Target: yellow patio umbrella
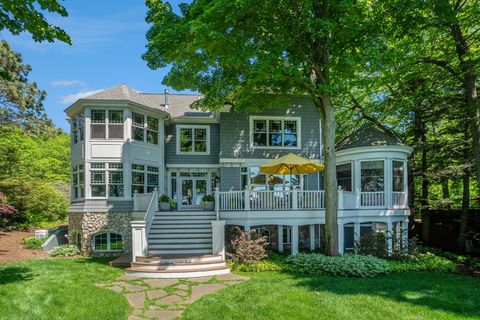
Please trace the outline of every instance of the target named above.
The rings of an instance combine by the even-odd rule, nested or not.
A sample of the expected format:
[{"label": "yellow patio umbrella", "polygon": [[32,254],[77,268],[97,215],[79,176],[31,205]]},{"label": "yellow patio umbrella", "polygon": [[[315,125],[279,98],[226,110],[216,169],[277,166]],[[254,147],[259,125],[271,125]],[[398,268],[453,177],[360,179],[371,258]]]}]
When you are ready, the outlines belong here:
[{"label": "yellow patio umbrella", "polygon": [[277,159],[273,160],[265,165],[260,167],[260,172],[269,174],[292,175],[308,174],[316,172],[324,171],[324,166],[309,159],[290,153]]}]

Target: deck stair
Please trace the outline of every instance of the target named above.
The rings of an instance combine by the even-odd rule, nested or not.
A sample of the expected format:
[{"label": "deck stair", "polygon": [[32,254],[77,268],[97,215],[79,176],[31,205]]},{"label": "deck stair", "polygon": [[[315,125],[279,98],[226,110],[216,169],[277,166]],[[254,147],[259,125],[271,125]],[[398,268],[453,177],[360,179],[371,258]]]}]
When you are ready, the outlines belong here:
[{"label": "deck stair", "polygon": [[131,263],[131,267],[126,270],[128,274],[149,278],[187,278],[208,276],[229,273],[230,271],[221,255],[212,255],[212,230],[211,223],[216,217],[214,212],[204,211],[173,211],[169,212],[156,212],[148,236],[148,256],[136,256],[136,261]]}]

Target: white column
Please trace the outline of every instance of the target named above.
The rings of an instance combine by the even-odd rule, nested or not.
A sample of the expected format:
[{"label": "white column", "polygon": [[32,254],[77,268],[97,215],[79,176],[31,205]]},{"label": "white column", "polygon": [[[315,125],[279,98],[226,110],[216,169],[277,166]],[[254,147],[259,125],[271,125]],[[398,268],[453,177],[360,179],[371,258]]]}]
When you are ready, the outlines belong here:
[{"label": "white column", "polygon": [[310,246],[310,250],[313,251],[315,250],[315,226],[316,225],[312,224],[310,225],[309,226],[309,234]]},{"label": "white column", "polygon": [[404,252],[408,252],[408,245],[409,237],[408,239],[409,224],[409,220],[407,219],[402,222],[402,235],[400,235],[404,238],[402,239],[403,247]]},{"label": "white column", "polygon": [[250,191],[247,184],[244,190],[244,210],[250,210]]},{"label": "white column", "polygon": [[282,253],[284,251],[283,238],[283,225],[278,225],[278,232],[277,230],[278,236],[278,251]]},{"label": "white column", "polygon": [[319,224],[318,231],[318,247],[321,248],[321,224]]},{"label": "white column", "polygon": [[294,210],[298,210],[298,192],[297,190],[293,190],[292,193],[292,209]]},{"label": "white column", "polygon": [[342,222],[338,222],[338,250],[340,254],[343,254],[344,252],[344,226]]},{"label": "white column", "polygon": [[299,240],[299,234],[298,225],[293,225],[291,231],[292,229],[291,240],[291,253],[292,255],[296,255],[298,254]]},{"label": "white column", "polygon": [[360,239],[360,233],[361,231],[360,224],[359,222],[355,222],[354,225],[354,248],[356,244]]},{"label": "white column", "polygon": [[225,258],[225,221],[223,220],[213,220],[215,221],[211,221],[212,229],[212,254],[215,255],[221,255],[224,260]]},{"label": "white column", "polygon": [[165,119],[160,119],[159,121],[158,136],[158,140],[159,155],[159,183],[160,181],[159,190],[160,194],[166,194],[166,190],[167,190],[165,183],[166,172],[165,159],[165,145],[164,147],[165,140],[164,127],[165,129],[164,120]]},{"label": "white column", "polygon": [[217,187],[216,186],[214,196],[215,200],[215,204],[214,202],[216,215],[216,220],[219,220],[220,206],[220,197],[219,188]]},{"label": "white column", "polygon": [[146,222],[141,220],[139,221],[131,221],[132,235],[132,261],[135,262],[137,256],[145,256],[148,252],[148,246],[146,234]]},{"label": "white column", "polygon": [[386,224],[386,228],[387,246],[387,251],[388,255],[390,255],[392,254],[393,244],[392,239],[393,241],[393,234],[392,236],[393,230],[393,225],[391,220],[389,220]]},{"label": "white column", "polygon": [[385,205],[388,209],[393,207],[393,186],[392,165],[392,158],[387,158],[385,161],[385,165],[384,170],[385,168],[384,177],[385,185],[384,189],[385,195]]}]

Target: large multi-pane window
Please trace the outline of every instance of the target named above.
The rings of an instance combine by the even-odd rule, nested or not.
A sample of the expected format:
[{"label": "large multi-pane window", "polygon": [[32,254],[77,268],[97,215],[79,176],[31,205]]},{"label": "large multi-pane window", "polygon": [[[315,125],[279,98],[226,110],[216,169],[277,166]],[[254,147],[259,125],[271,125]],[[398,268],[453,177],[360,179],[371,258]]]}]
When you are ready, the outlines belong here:
[{"label": "large multi-pane window", "polygon": [[379,192],[384,191],[384,160],[379,160],[377,161],[361,161],[361,192]]},{"label": "large multi-pane window", "polygon": [[105,232],[107,233],[104,233],[98,234],[93,237],[93,249],[96,251],[119,251],[123,250],[124,245],[122,236],[120,234]]},{"label": "large multi-pane window", "polygon": [[347,163],[345,164],[341,164],[336,166],[337,176],[337,184],[345,191],[352,191],[352,170],[351,163]]},{"label": "large multi-pane window", "polygon": [[85,183],[84,169],[84,165],[74,165],[72,169],[72,195],[74,199],[82,198],[84,197]]},{"label": "large multi-pane window", "polygon": [[154,144],[158,144],[158,129],[159,125],[158,119],[152,117],[137,113],[133,112],[132,115],[132,138],[133,140],[145,142]]},{"label": "large multi-pane window", "polygon": [[299,119],[266,119],[262,117],[252,117],[251,125],[252,141],[253,146],[258,147],[286,147],[295,148],[299,146]]},{"label": "large multi-pane window", "polygon": [[124,182],[123,163],[110,163],[96,162],[90,164],[90,181],[91,197],[107,197],[107,193],[109,197],[124,197]]},{"label": "large multi-pane window", "polygon": [[85,120],[84,115],[85,114],[81,113],[72,118],[72,133],[71,131],[73,144],[80,142],[84,140],[84,126]]},{"label": "large multi-pane window", "polygon": [[275,175],[265,174],[260,172],[260,167],[247,167],[241,169],[241,175],[242,179],[241,186],[243,188],[248,185],[251,191],[257,191],[268,190],[281,191],[298,190],[302,188],[302,184],[301,175]]},{"label": "large multi-pane window", "polygon": [[405,187],[404,184],[404,162],[400,161],[393,161],[392,163],[392,167],[393,187],[393,192],[403,192]]},{"label": "large multi-pane window", "polygon": [[123,110],[106,110],[93,109],[91,112],[91,138],[96,139],[123,139],[123,125],[124,121]]},{"label": "large multi-pane window", "polygon": [[155,188],[158,188],[159,184],[159,168],[155,166],[148,166],[141,164],[132,164],[132,193],[149,193],[153,192]]},{"label": "large multi-pane window", "polygon": [[184,153],[192,153],[205,154],[209,153],[209,127],[205,126],[200,127],[186,126],[177,126],[177,153],[181,154]]}]

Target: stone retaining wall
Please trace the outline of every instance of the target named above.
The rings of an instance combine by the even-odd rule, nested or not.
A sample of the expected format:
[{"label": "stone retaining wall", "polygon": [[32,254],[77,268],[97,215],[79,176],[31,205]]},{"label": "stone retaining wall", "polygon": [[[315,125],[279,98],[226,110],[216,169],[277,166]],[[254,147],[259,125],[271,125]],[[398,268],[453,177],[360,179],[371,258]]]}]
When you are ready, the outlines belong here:
[{"label": "stone retaining wall", "polygon": [[75,244],[79,247],[83,255],[93,255],[97,256],[118,255],[118,252],[111,253],[107,252],[94,252],[92,246],[92,239],[95,234],[106,232],[110,232],[119,234],[123,237],[124,243],[124,253],[131,251],[131,231],[130,222],[132,219],[132,214],[129,212],[90,212],[88,213],[69,213],[68,219],[69,229],[69,240],[70,244]]}]

